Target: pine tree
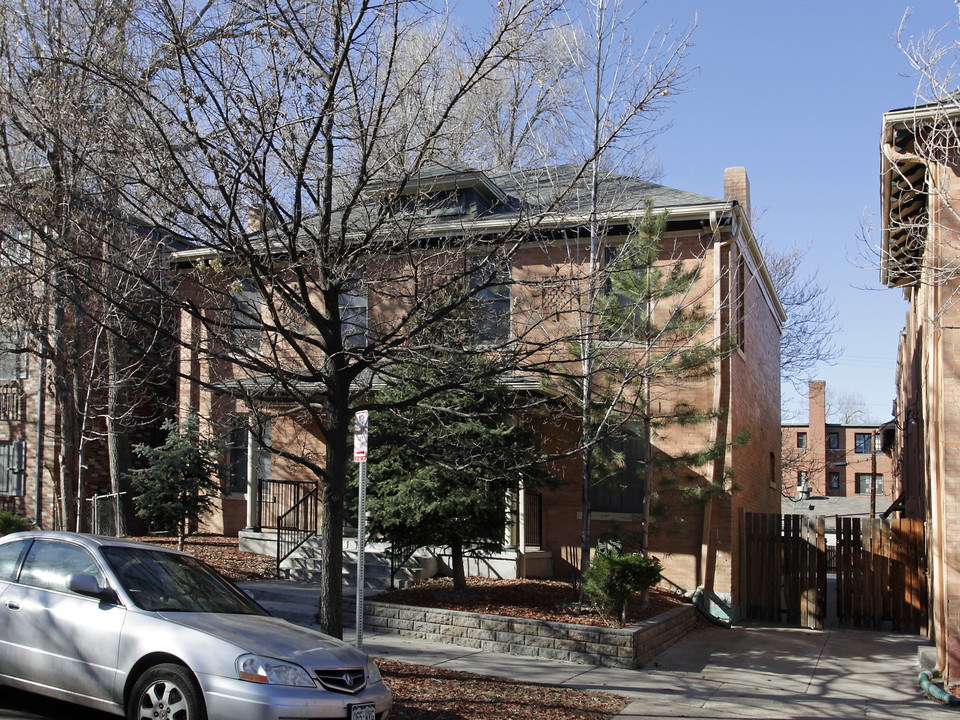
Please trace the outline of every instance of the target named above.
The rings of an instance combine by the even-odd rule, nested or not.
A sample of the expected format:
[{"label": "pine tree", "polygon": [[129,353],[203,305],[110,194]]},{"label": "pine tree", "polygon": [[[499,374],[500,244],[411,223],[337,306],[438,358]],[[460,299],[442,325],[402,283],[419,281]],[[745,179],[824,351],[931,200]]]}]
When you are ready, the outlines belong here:
[{"label": "pine tree", "polygon": [[130,472],[131,485],[138,494],[134,500],[138,516],[160,530],[177,532],[178,548],[182,550],[187,532],[212,505],[215,493],[220,487],[219,475],[222,469],[219,460],[219,446],[214,440],[200,437],[197,415],[189,415],[179,427],[174,421],[166,421],[162,427],[167,433],[167,438],[163,445],[156,447],[141,444],[134,447],[134,453],[146,462],[146,466]]},{"label": "pine tree", "polygon": [[[685,258],[664,248],[663,238],[668,218],[666,213],[655,213],[649,202],[644,214],[632,223],[630,231],[622,244],[604,243],[604,262],[597,269],[596,294],[588,308],[593,332],[571,351],[586,371],[578,376],[564,378],[571,395],[587,405],[581,409],[583,458],[582,570],[589,566],[591,497],[600,487],[615,490],[625,470],[641,477],[643,529],[639,544],[646,553],[652,514],[667,511],[654,488],[654,474],[660,489],[673,486],[681,499],[705,500],[723,489],[723,480],[692,484],[679,481],[686,468],[704,466],[727,451],[728,443],[741,444],[746,438],[729,439],[721,432],[713,445],[669,453],[655,453],[656,437],[675,427],[720,420],[721,411],[711,408],[698,408],[677,400],[677,388],[713,376],[730,343],[711,332],[715,317],[701,300],[714,289],[701,281],[702,257]],[[623,451],[625,441],[632,441],[631,453]],[[665,402],[663,394],[674,397]]]},{"label": "pine tree", "polygon": [[[434,358],[435,362],[411,363],[396,369],[386,387],[377,396],[394,410],[370,413],[370,460],[368,466],[368,506],[372,516],[369,532],[401,547],[450,546],[455,590],[465,590],[464,556],[469,552],[497,552],[505,546],[510,495],[552,481],[542,466],[543,455],[539,435],[514,415],[517,396],[494,376],[485,376],[479,366],[485,363],[482,352],[469,349],[457,357]],[[448,389],[421,403],[414,400],[424,387],[433,387],[446,382]],[[468,381],[461,385],[454,373],[456,367]]]}]

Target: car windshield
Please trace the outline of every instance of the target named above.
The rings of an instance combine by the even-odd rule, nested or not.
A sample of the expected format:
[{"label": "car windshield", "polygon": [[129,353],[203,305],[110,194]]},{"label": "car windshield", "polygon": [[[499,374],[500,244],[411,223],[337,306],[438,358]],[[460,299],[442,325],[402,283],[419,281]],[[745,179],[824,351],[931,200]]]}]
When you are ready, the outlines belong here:
[{"label": "car windshield", "polygon": [[267,613],[218,574],[193,557],[145,548],[109,546],[100,550],[126,592],[137,606],[147,611],[169,611],[250,614],[263,615]]}]

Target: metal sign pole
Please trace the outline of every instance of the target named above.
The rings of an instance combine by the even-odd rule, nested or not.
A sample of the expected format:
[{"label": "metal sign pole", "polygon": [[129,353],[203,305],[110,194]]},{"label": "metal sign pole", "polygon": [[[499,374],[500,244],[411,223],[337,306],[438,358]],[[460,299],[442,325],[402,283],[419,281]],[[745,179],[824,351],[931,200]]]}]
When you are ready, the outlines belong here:
[{"label": "metal sign pole", "polygon": [[362,650],[363,640],[364,596],[365,574],[365,566],[366,500],[366,489],[367,461],[361,461],[359,468],[358,536],[357,578],[356,599],[356,647]]},{"label": "metal sign pole", "polygon": [[359,462],[359,488],[357,534],[356,616],[356,648],[362,650],[363,644],[364,597],[365,575],[366,506],[367,458],[367,446],[369,422],[367,411],[360,411],[356,413],[355,425],[354,448],[354,460]]}]

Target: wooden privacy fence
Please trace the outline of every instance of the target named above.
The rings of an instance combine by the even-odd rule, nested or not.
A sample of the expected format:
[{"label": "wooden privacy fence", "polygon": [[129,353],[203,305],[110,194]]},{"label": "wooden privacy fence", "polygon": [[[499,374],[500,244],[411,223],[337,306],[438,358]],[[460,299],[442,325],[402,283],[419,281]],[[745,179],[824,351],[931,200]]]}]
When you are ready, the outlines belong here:
[{"label": "wooden privacy fence", "polygon": [[837,614],[841,621],[859,627],[881,628],[886,620],[890,622],[895,630],[920,633],[927,629],[927,592],[924,526],[922,521],[914,519],[885,519],[837,518]]},{"label": "wooden privacy fence", "polygon": [[838,622],[859,627],[882,627],[888,622],[895,631],[920,633],[925,631],[927,623],[926,577],[923,522],[915,519],[867,519],[838,517],[835,548],[836,582],[828,584],[827,549],[824,518],[796,515],[760,514],[741,512],[740,535],[741,561],[740,586],[741,606],[745,619],[821,628],[828,618],[828,609],[835,609]]}]

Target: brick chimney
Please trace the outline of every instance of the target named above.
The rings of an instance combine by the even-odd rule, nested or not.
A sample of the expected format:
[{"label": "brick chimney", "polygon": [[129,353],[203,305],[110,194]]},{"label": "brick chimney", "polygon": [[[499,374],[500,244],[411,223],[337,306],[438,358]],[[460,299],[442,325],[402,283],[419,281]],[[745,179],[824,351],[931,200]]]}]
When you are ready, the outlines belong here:
[{"label": "brick chimney", "polygon": [[817,495],[826,495],[826,433],[825,394],[826,382],[821,380],[808,381],[809,424],[808,429],[808,456],[812,464],[810,472],[811,485],[815,488]]},{"label": "brick chimney", "polygon": [[270,230],[276,226],[276,218],[264,205],[258,206],[250,205],[247,207],[246,222],[246,231],[251,234],[255,234],[264,230]]},{"label": "brick chimney", "polygon": [[752,223],[750,191],[750,185],[745,167],[731,167],[724,170],[724,198],[728,200],[735,200],[743,209],[749,221]]}]

